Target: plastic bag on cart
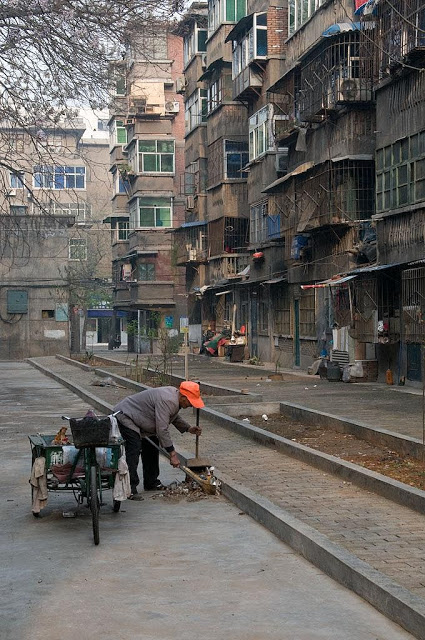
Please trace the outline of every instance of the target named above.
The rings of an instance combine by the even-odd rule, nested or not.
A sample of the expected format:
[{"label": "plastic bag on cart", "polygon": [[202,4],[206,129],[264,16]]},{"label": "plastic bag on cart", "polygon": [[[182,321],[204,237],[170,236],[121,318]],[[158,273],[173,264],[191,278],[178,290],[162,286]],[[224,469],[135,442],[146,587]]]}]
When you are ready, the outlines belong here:
[{"label": "plastic bag on cart", "polygon": [[110,417],[111,426],[110,431],[110,440],[116,442],[120,439],[121,435],[116,417],[112,415]]}]

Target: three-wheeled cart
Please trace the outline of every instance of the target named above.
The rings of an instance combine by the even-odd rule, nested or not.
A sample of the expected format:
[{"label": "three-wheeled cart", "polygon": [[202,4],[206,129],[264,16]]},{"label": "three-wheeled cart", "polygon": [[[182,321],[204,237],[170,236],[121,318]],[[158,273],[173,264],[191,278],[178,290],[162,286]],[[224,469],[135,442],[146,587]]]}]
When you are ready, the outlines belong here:
[{"label": "three-wheeled cart", "polygon": [[[102,492],[113,488],[124,441],[121,437],[110,438],[111,424],[110,416],[99,418],[95,417],[69,418],[61,417],[69,421],[72,434],[72,441],[62,444],[54,444],[55,434],[38,434],[29,436],[32,454],[32,465],[39,463],[41,458],[45,484],[48,492],[52,491],[59,492],[63,491],[72,492],[78,505],[85,503],[91,509],[94,543],[99,545],[99,511],[103,503]],[[34,506],[35,488],[31,483],[33,512],[34,517],[39,517],[39,510]],[[118,512],[121,505],[120,501],[113,500],[113,511]]]}]

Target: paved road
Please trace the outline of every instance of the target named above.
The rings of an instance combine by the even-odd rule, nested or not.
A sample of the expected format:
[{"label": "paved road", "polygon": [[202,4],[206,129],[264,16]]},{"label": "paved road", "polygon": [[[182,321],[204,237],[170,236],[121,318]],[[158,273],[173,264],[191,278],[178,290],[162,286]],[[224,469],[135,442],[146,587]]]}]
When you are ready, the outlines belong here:
[{"label": "paved road", "polygon": [[[92,638],[100,633],[105,640],[170,640],[176,637],[213,637],[219,640],[341,640],[399,640],[413,637],[309,564],[221,497],[209,498],[196,502],[181,501],[177,503],[149,495],[142,503],[128,502],[118,515],[105,508],[101,518],[101,543],[97,548],[92,544],[90,518],[84,511],[75,519],[64,519],[61,512],[72,505],[65,496],[52,494],[43,518],[36,520],[31,516],[28,483],[30,459],[27,434],[41,430],[55,432],[60,414],[80,415],[88,407],[78,397],[23,363],[2,363],[0,367],[0,377],[2,498],[0,504],[2,527],[0,545],[3,571],[0,586],[0,637],[5,640],[68,640]],[[167,464],[162,473],[165,480],[171,480],[176,473]]]}]

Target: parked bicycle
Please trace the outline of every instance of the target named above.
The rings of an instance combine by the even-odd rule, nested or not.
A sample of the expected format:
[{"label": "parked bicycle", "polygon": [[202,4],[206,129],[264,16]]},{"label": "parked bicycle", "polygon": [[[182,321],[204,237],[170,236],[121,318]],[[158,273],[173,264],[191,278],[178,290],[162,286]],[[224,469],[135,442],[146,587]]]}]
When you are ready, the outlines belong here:
[{"label": "parked bicycle", "polygon": [[[32,453],[32,465],[36,463],[37,459],[44,458],[43,466],[47,491],[72,491],[79,506],[86,501],[87,507],[91,509],[94,544],[98,545],[100,541],[99,528],[99,516],[100,508],[103,504],[103,491],[113,489],[118,468],[118,461],[123,451],[123,439],[120,435],[111,436],[111,421],[120,411],[109,416],[99,417],[90,415],[80,418],[61,417],[69,421],[73,441],[69,441],[64,433],[62,439],[60,434],[38,434],[29,436]],[[37,518],[40,514],[34,504],[34,498],[36,489],[32,483],[32,495],[33,515]],[[120,511],[121,502],[113,499],[113,512]]]}]

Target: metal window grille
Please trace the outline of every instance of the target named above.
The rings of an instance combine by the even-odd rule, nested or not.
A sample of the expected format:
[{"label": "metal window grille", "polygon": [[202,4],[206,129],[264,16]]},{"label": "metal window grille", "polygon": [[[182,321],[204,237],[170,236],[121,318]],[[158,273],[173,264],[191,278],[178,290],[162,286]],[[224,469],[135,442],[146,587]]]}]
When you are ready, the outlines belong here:
[{"label": "metal window grille", "polygon": [[423,342],[425,338],[425,267],[418,267],[420,268],[408,269],[402,272],[402,319],[404,331],[404,339],[408,342],[414,342],[416,343]]}]

